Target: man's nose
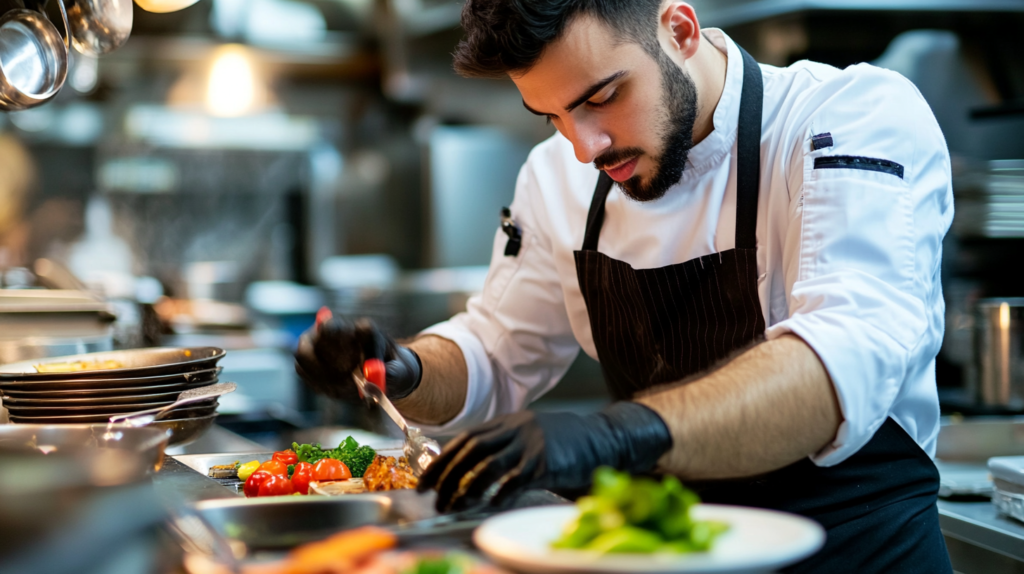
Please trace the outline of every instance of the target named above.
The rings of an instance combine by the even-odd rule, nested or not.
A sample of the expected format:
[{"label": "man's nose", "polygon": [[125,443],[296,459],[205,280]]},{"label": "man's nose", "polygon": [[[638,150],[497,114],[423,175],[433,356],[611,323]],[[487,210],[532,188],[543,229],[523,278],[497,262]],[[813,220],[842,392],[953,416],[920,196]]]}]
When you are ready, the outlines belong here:
[{"label": "man's nose", "polygon": [[592,124],[585,122],[578,122],[573,126],[574,130],[573,137],[570,138],[574,147],[574,151],[578,161],[582,163],[591,163],[605,151],[611,147],[612,140],[609,134],[598,125]]}]

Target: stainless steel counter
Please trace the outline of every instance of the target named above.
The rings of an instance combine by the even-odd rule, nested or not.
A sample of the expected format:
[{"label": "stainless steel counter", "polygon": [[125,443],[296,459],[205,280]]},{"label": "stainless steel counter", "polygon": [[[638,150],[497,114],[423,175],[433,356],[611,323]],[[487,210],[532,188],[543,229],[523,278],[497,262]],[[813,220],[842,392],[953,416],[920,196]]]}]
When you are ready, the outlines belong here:
[{"label": "stainless steel counter", "polygon": [[941,528],[946,536],[1004,555],[1024,564],[1024,524],[1013,519],[998,514],[994,506],[989,501],[977,502],[963,502],[940,500],[939,507]]}]

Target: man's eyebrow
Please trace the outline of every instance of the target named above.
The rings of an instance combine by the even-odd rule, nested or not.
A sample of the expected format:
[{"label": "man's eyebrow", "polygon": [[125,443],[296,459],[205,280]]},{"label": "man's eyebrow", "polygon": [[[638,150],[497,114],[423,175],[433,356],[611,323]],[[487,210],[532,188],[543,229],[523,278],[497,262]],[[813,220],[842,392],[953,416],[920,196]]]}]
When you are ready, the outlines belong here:
[{"label": "man's eyebrow", "polygon": [[[595,83],[588,88],[575,100],[565,107],[565,112],[570,112],[585,102],[608,85],[626,75],[626,71],[623,70],[616,73]],[[535,115],[544,116],[549,116],[550,114],[538,111],[532,108],[523,99],[522,101],[524,108]]]}]

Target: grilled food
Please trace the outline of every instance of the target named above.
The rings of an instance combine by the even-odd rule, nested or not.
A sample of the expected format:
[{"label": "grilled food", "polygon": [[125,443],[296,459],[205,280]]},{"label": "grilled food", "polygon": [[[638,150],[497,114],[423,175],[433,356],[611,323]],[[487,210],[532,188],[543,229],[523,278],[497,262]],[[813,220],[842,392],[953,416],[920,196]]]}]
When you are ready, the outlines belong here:
[{"label": "grilled food", "polygon": [[405,457],[396,458],[377,455],[364,474],[363,479],[366,489],[371,492],[416,488],[418,480],[414,475]]}]

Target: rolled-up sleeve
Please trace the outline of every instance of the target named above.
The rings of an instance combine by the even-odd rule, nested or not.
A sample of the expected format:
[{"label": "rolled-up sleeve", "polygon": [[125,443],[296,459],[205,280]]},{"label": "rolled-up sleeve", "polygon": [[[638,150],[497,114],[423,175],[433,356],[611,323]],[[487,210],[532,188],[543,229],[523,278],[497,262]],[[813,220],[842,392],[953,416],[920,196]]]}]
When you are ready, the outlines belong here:
[{"label": "rolled-up sleeve", "polygon": [[[928,106],[909,82],[893,73],[871,68],[843,75],[824,89],[808,118],[805,138],[792,163],[791,217],[784,256],[789,316],[766,330],[768,340],[790,332],[800,337],[816,352],[831,377],[844,419],[833,442],[810,458],[821,467],[840,463],[863,447],[886,420],[912,366],[933,360],[941,342],[942,308],[939,274],[942,239],[953,217],[949,162],[944,140]],[[830,133],[832,146],[813,151],[812,137]]]},{"label": "rolled-up sleeve", "polygon": [[530,199],[538,190],[529,160],[518,176],[515,198],[510,208],[523,233],[523,242],[518,256],[504,255],[507,238],[499,229],[495,236],[490,268],[482,293],[469,299],[467,311],[422,332],[445,338],[457,344],[464,355],[469,376],[466,402],[457,417],[439,427],[425,427],[426,433],[447,434],[496,416],[520,410],[556,385],[578,354],[579,346],[572,333],[549,241],[543,234],[544,227],[532,207],[539,203]]}]

